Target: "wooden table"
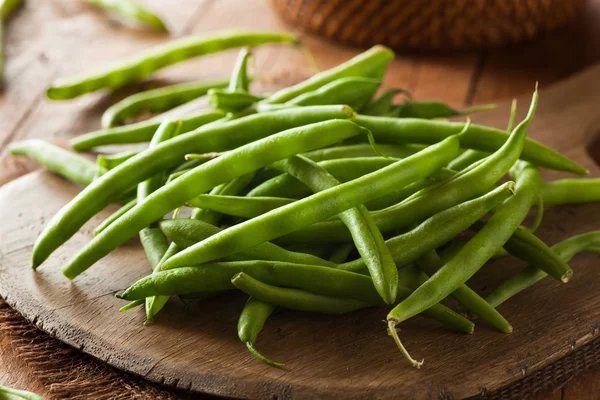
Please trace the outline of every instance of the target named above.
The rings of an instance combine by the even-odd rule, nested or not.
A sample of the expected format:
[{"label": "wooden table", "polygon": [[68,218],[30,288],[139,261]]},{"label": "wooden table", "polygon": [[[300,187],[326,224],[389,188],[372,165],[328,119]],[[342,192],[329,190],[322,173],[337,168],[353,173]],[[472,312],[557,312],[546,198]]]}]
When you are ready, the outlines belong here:
[{"label": "wooden table", "polygon": [[[23,8],[8,22],[5,40],[7,59],[4,94],[0,98],[0,143],[1,161],[8,167],[0,171],[0,184],[32,169],[32,164],[17,163],[3,152],[10,142],[32,137],[58,141],[98,127],[100,114],[114,100],[127,94],[127,89],[111,95],[100,93],[86,96],[71,102],[53,103],[45,99],[45,89],[56,76],[72,75],[129,55],[133,49],[140,49],[164,40],[163,36],[132,27],[125,27],[80,1],[66,0],[29,0],[27,6]],[[492,102],[532,90],[535,80],[544,86],[578,71],[600,59],[600,0],[588,1],[578,22],[535,42],[501,50],[449,55],[399,55],[390,68],[385,85],[409,89],[417,99],[437,99],[458,107],[479,103]],[[283,30],[287,29],[263,0],[178,0],[175,8],[172,3],[158,0],[146,0],[149,6],[165,17],[175,36],[231,28]],[[32,390],[44,395],[50,394],[30,373],[27,362],[15,356],[0,329],[0,383]],[[553,392],[540,394],[538,399],[600,399],[600,372],[588,372]],[[231,65],[234,53],[197,62],[197,69],[175,67],[158,75],[159,79],[187,80],[225,76],[222,65]],[[305,35],[304,40],[320,69],[331,67],[355,54],[357,49],[346,48]],[[256,61],[256,69],[263,75],[285,76],[286,72],[307,64],[307,58],[283,58],[274,52],[264,52]],[[198,72],[190,76],[189,70]]]}]

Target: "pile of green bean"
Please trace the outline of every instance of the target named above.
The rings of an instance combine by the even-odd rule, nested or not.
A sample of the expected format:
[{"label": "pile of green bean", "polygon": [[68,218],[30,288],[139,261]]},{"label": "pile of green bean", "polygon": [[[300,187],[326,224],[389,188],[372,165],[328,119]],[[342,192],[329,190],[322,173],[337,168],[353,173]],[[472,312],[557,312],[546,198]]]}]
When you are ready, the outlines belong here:
[{"label": "pile of green bean", "polygon": [[[239,318],[238,335],[256,357],[272,365],[281,365],[260,354],[254,347],[259,333],[275,307],[331,314],[342,314],[369,307],[388,308],[387,329],[406,358],[417,368],[423,363],[411,357],[398,338],[397,325],[418,314],[461,332],[473,333],[475,317],[506,334],[514,329],[495,307],[548,275],[566,284],[574,273],[567,262],[579,252],[600,252],[600,231],[585,233],[565,240],[551,248],[534,235],[545,205],[600,201],[600,179],[568,179],[543,183],[539,167],[585,175],[587,169],[526,136],[539,99],[535,90],[526,118],[515,126],[515,103],[505,131],[466,122],[448,122],[445,117],[464,115],[485,107],[457,110],[437,102],[416,102],[409,96],[399,105],[395,98],[403,90],[392,90],[376,96],[387,66],[395,54],[379,45],[332,69],[318,73],[307,80],[267,95],[249,92],[248,60],[252,53],[246,47],[272,42],[291,43],[295,40],[286,34],[250,32],[181,39],[90,76],[58,81],[47,92],[52,99],[66,99],[104,88],[115,88],[144,78],[160,68],[193,57],[236,47],[242,48],[229,80],[176,85],[134,95],[110,107],[102,119],[103,129],[74,138],[72,148],[79,152],[107,145],[149,143],[144,150],[100,155],[96,163],[37,139],[12,145],[11,154],[29,156],[47,168],[85,188],[53,217],[37,240],[33,250],[33,269],[39,266],[90,219],[113,202],[123,206],[96,228],[95,236],[62,267],[65,277],[74,279],[133,236],[138,235],[151,268],[150,274],[134,283],[117,297],[129,301],[122,311],[144,304],[148,321],[152,321],[172,296],[199,299],[240,291],[249,296]],[[491,282],[496,288],[485,299],[464,283],[491,259],[508,255],[524,260],[530,265],[506,282]],[[174,122],[159,115],[148,121],[115,126],[142,112],[160,113],[199,96],[207,96],[210,108]],[[538,210],[533,228],[522,226],[531,209]],[[451,295],[465,313],[454,312],[444,300]],[[181,208],[191,209],[191,217],[179,217]]]}]

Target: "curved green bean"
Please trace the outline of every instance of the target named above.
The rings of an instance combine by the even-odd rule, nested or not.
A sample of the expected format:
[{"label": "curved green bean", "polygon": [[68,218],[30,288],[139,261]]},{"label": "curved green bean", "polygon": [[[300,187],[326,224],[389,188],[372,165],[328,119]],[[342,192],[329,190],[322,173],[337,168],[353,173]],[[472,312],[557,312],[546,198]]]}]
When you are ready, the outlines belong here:
[{"label": "curved green bean", "polygon": [[[52,219],[38,238],[34,247],[32,264],[39,266],[54,250],[68,239],[87,221],[125,191],[157,173],[178,166],[184,155],[193,152],[225,151],[290,128],[335,118],[350,118],[354,114],[350,108],[343,106],[327,106],[325,107],[309,107],[252,115],[216,125],[208,126],[181,135],[156,147],[144,151],[110,171],[95,181],[60,210]],[[182,177],[169,184],[180,181]]]},{"label": "curved green bean", "polygon": [[[104,129],[87,133],[79,136],[71,140],[70,144],[73,149],[79,152],[88,151],[96,147],[107,145],[140,143],[145,142],[150,142],[157,129],[163,120],[152,119],[149,120],[123,126]],[[181,132],[185,133],[196,129],[225,117],[225,113],[218,110],[206,110],[180,119],[181,125]]]},{"label": "curved green bean", "polygon": [[250,296],[244,307],[238,321],[238,337],[247,347],[251,354],[265,363],[278,367],[284,366],[281,363],[275,362],[264,356],[256,350],[254,346],[257,338],[264,325],[264,324],[275,308],[274,306],[254,298]]},{"label": "curved green bean", "polygon": [[131,150],[133,151],[126,151],[114,154],[101,154],[97,156],[96,160],[96,164],[101,167],[107,170],[112,169],[126,161],[139,153],[139,151]]},{"label": "curved green bean", "polygon": [[209,89],[226,87],[228,83],[227,79],[217,81],[209,81],[189,82],[162,87],[137,93],[127,97],[111,106],[103,114],[101,120],[101,127],[105,129],[113,127],[128,119],[139,115],[145,112],[156,113],[160,113],[191,101],[206,94]]},{"label": "curved green bean", "polygon": [[248,46],[254,46],[267,43],[295,43],[295,38],[287,34],[266,32],[222,32],[214,35],[194,36],[181,38],[156,47],[128,60],[118,63],[99,72],[69,79],[62,78],[55,81],[47,91],[47,98],[54,100],[67,100],[104,88],[114,89],[133,82],[141,81],[162,68],[196,57],[218,52],[232,48]]},{"label": "curved green bean", "polygon": [[[354,180],[315,194],[309,197],[279,208],[261,216],[234,226],[185,250],[169,260],[163,265],[164,269],[174,268],[195,263],[203,263],[269,240],[333,216],[355,206],[388,193],[396,187],[400,187],[429,175],[453,158],[458,152],[458,138],[451,137],[416,154],[382,169]],[[331,129],[325,136],[332,136],[335,131]]]},{"label": "curved green bean", "polygon": [[350,76],[337,79],[313,91],[305,93],[286,102],[284,106],[309,106],[333,104],[346,104],[354,109],[359,109],[372,98],[381,84],[381,80],[371,78]]},{"label": "curved green bean", "polygon": [[[437,142],[451,135],[459,133],[464,128],[464,123],[453,123],[441,121],[407,118],[395,118],[377,117],[358,115],[356,122],[370,130],[378,143],[417,143],[428,144]],[[584,175],[588,173],[586,169],[568,158],[531,139],[527,139],[520,158],[542,167]],[[508,135],[505,131],[477,125],[471,125],[470,129],[460,137],[461,141],[461,147],[491,152],[497,151],[507,141]]]},{"label": "curved green bean", "polygon": [[325,85],[339,78],[354,76],[359,76],[378,79],[382,78],[388,63],[393,60],[394,54],[391,50],[383,46],[378,45],[331,69],[320,72],[308,79],[295,85],[280,90],[270,95],[264,102],[268,104],[281,104],[293,99],[303,94],[316,90]]},{"label": "curved green bean", "polygon": [[216,211],[223,214],[245,218],[253,218],[280,207],[291,203],[295,201],[294,199],[275,197],[242,197],[236,196],[210,195],[200,195],[185,204],[190,207],[196,207],[209,210]]},{"label": "curved green bean", "polygon": [[[504,282],[486,297],[486,301],[493,307],[497,307],[512,297],[548,276],[548,274],[534,265],[529,265],[523,269],[516,275]],[[565,262],[569,262],[574,256],[582,252],[589,252],[600,253],[600,231],[594,231],[571,237],[553,246],[552,251]]]},{"label": "curved green bean", "polygon": [[73,182],[86,186],[91,183],[98,172],[99,168],[92,162],[67,150],[44,141],[36,139],[32,139],[15,143],[10,145],[8,150],[13,155],[21,155],[29,157],[50,171],[64,177]]},{"label": "curved green bean", "polygon": [[[268,242],[266,242],[224,258],[233,261],[246,260],[267,260],[314,265],[318,265],[333,268],[335,264],[313,255],[302,252],[290,251]],[[161,221],[159,225],[168,238],[181,249],[185,249],[192,246],[201,241],[222,231],[222,229],[200,220],[190,219],[170,219]]]},{"label": "curved green bean", "polygon": [[[392,304],[397,297],[398,271],[381,233],[377,228],[366,207],[362,204],[341,212],[338,216],[350,231],[354,243],[360,255],[365,262],[376,289],[386,304]],[[313,192],[317,193],[340,185],[339,181],[316,163],[302,156],[295,156],[279,162],[285,171],[308,186]]]},{"label": "curved green bean", "polygon": [[239,53],[234,66],[228,85],[228,89],[232,91],[248,91],[249,89],[250,79],[248,75],[248,62],[252,55],[248,48],[242,48]]},{"label": "curved green bean", "polygon": [[[99,235],[95,237],[72,258],[62,271],[70,279],[74,278],[145,227],[200,194],[220,184],[251,172],[277,161],[305,151],[329,145],[354,136],[369,132],[348,120],[339,119],[316,123],[287,130],[271,136],[250,143],[230,151],[196,168],[178,179],[159,189],[108,227]],[[189,254],[190,248],[164,261],[163,268],[174,265]],[[167,145],[176,141],[180,136],[165,143]],[[242,132],[247,137],[248,132]]]},{"label": "curved green bean", "polygon": [[239,90],[234,91],[223,89],[212,89],[208,91],[209,100],[209,104],[215,108],[227,112],[239,112],[249,107],[253,104],[263,99],[262,97],[253,95],[245,91]]},{"label": "curved green bean", "polygon": [[543,183],[541,187],[541,193],[544,205],[556,205],[575,204],[600,201],[600,178],[591,178],[589,179],[567,179],[557,180],[550,182]]},{"label": "curved green bean", "polygon": [[114,13],[122,17],[136,21],[155,30],[162,32],[168,32],[167,28],[161,19],[153,13],[133,0],[85,0],[91,4],[97,6]]}]

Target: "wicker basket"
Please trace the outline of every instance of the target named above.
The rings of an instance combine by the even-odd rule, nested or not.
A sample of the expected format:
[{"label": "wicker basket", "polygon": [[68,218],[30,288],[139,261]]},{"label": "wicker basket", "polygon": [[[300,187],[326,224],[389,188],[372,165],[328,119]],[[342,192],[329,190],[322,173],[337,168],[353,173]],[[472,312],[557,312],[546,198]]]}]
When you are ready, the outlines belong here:
[{"label": "wicker basket", "polygon": [[543,32],[549,31],[574,19],[584,0],[270,0],[273,6],[282,17],[293,24],[329,39],[352,45],[365,47],[377,44],[383,44],[395,49],[458,50],[492,48],[530,39]]}]

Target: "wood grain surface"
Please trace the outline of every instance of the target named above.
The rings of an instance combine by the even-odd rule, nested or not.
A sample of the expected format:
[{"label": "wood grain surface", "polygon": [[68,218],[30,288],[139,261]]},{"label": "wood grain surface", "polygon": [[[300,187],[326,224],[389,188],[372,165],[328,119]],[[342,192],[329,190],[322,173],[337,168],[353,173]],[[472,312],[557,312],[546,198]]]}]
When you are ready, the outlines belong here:
[{"label": "wood grain surface", "polygon": [[[88,6],[68,0],[43,0],[30,3],[9,21],[6,41],[7,63],[5,92],[0,98],[0,117],[4,123],[0,129],[0,150],[12,141],[32,137],[63,141],[73,135],[97,128],[101,112],[112,102],[129,92],[143,88],[145,84],[110,95],[98,93],[68,103],[53,103],[46,101],[43,95],[45,88],[54,77],[84,71],[165,40],[164,36],[121,25]],[[455,106],[493,101],[530,90],[535,80],[540,80],[543,86],[567,76],[598,59],[600,55],[598,41],[600,8],[597,1],[589,1],[579,23],[531,44],[491,53],[438,56],[422,55],[402,55],[397,58],[386,79],[386,86],[402,86],[414,91],[417,98],[444,100]],[[232,27],[256,29],[285,29],[263,2],[238,0],[212,1],[181,0],[175,8],[157,0],[148,3],[165,17],[177,35]],[[274,49],[263,50],[256,56],[256,68],[276,83],[307,68],[308,63],[302,52]],[[157,80],[176,81],[220,77],[227,73],[235,54],[231,53],[177,66],[158,75]],[[27,365],[16,359],[0,340],[0,381],[48,393],[48,388],[36,386],[35,379],[28,374]],[[340,47],[306,35],[303,40],[311,50],[320,68],[327,68],[352,56],[357,50]],[[552,395],[570,399],[594,395],[594,374]],[[30,169],[32,165],[4,156],[0,184]],[[266,352],[276,352],[286,344],[279,336],[296,337],[296,332],[270,333],[279,339],[272,343],[260,342]],[[234,330],[229,325],[227,334],[233,346],[237,346]],[[560,134],[565,139],[558,145],[570,148],[571,136]],[[332,324],[329,320],[317,319],[317,325],[326,327]],[[315,334],[307,340],[319,341],[322,335],[315,329]],[[132,244],[124,249],[135,251]],[[234,321],[237,310],[229,316]],[[295,314],[294,319],[308,318]],[[353,351],[348,342],[346,351]]]}]

